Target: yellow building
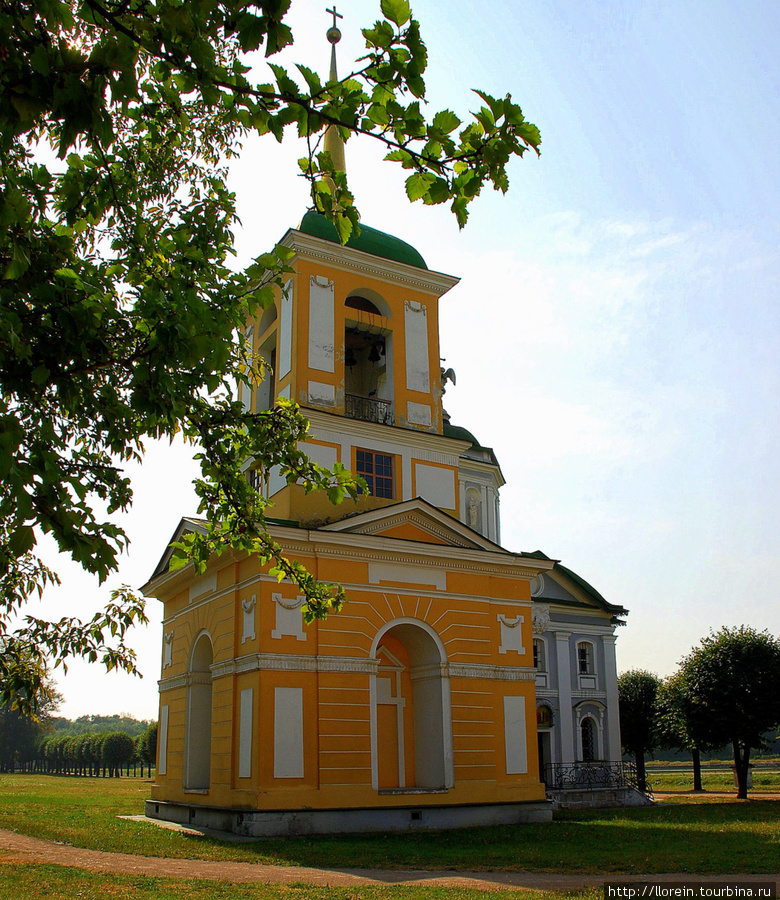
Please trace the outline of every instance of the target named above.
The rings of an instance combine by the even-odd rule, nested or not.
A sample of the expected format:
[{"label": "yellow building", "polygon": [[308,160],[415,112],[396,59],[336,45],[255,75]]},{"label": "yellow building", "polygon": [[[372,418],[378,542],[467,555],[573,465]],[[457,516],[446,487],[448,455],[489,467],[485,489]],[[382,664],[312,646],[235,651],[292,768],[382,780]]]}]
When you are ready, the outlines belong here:
[{"label": "yellow building", "polygon": [[[227,829],[250,835],[437,827],[551,820],[546,786],[583,785],[583,775],[620,766],[614,630],[625,610],[608,603],[589,584],[542,553],[511,553],[500,546],[499,491],[504,481],[495,455],[464,428],[452,427],[441,403],[445,382],[455,377],[440,368],[439,300],[459,279],[428,269],[421,255],[407,243],[366,226],[343,247],[332,225],[312,210],[281,241],[293,251],[292,273],[269,310],[246,326],[254,348],[274,374],[241,398],[249,411],[260,413],[282,396],[300,404],[311,423],[308,458],[330,468],[338,461],[365,478],[370,494],[335,508],[322,493],[307,494],[272,470],[261,485],[274,504],[271,535],[318,579],[342,583],[349,599],[342,612],[306,626],[295,585],[278,581],[246,554],[224,554],[198,577],[191,566],[171,573],[165,553],[144,591],[164,602],[164,624],[157,776],[146,811],[152,817]],[[325,144],[343,169],[343,149],[332,131]],[[184,518],[175,536],[203,525]],[[247,478],[258,478],[248,459]]]},{"label": "yellow building", "polygon": [[[214,823],[249,833],[454,825],[476,822],[547,820],[551,814],[539,776],[531,582],[555,567],[554,560],[509,552],[499,546],[498,490],[504,480],[494,455],[463,429],[451,427],[443,410],[437,303],[457,279],[430,270],[411,246],[367,227],[347,248],[337,243],[331,225],[311,211],[282,241],[295,252],[292,275],[272,308],[250,326],[256,347],[276,373],[245,401],[259,412],[278,394],[296,400],[306,411],[314,438],[304,447],[311,458],[327,466],[339,461],[365,476],[372,494],[335,508],[321,494],[307,494],[272,474],[267,488],[275,504],[274,537],[318,578],[344,584],[349,600],[341,613],[305,626],[295,587],[267,575],[252,557],[226,555],[214,560],[206,574],[197,578],[190,567],[169,573],[165,555],[145,590],[165,604],[158,774],[148,811],[159,817]],[[183,520],[181,530],[200,527],[196,520]]]}]

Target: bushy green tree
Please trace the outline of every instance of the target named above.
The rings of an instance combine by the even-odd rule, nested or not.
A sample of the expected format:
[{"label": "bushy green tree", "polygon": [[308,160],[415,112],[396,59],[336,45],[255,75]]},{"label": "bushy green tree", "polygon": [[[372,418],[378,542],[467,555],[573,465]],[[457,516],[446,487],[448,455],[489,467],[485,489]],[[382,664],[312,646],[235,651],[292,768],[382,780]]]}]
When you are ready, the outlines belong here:
[{"label": "bushy green tree", "polygon": [[137,750],[139,758],[142,764],[142,776],[143,774],[143,764],[146,764],[149,776],[151,776],[151,768],[156,765],[156,760],[158,733],[158,722],[151,722],[143,732],[137,737]]},{"label": "bushy green tree", "polygon": [[[44,737],[52,731],[52,718],[63,697],[56,691],[48,673],[44,670],[42,674],[42,687],[38,697],[34,698],[34,703],[20,706],[13,703],[9,700],[0,704],[0,771],[13,772],[18,765],[24,766],[34,761],[38,755],[38,749]],[[37,711],[34,715],[30,710],[30,706],[34,706]]]},{"label": "bushy green tree", "polygon": [[[355,481],[342,467],[330,472],[310,463],[297,448],[309,425],[294,404],[280,401],[272,411],[250,416],[235,399],[236,384],[255,385],[265,374],[262,361],[253,356],[243,326],[248,318],[270,303],[290,256],[282,247],[261,255],[242,273],[231,268],[235,204],[225,181],[227,164],[248,133],[280,138],[291,127],[307,142],[301,170],[311,183],[312,204],[333,220],[343,240],[358,226],[358,215],[345,178],[320,143],[326,127],[376,140],[405,171],[408,198],[430,204],[448,202],[461,225],[484,184],[506,191],[508,161],[539,145],[539,133],[512,100],[479,93],[478,108],[467,123],[447,109],[424,115],[426,50],[407,0],[381,0],[382,19],[363,31],[367,51],[356,70],[337,82],[324,81],[302,64],[293,72],[269,61],[294,38],[284,19],[291,0],[11,0],[0,5],[0,519],[0,633],[9,635],[0,658],[0,700],[37,697],[36,672],[18,665],[25,653],[48,654],[57,663],[74,654],[135,672],[127,629],[145,619],[143,604],[129,589],[120,589],[87,623],[67,617],[55,623],[29,616],[12,635],[10,620],[30,595],[58,578],[36,555],[36,532],[41,529],[86,570],[104,580],[115,568],[128,540],[121,526],[96,510],[127,511],[133,495],[123,464],[142,457],[147,438],[181,435],[199,445],[202,476],[195,485],[210,528],[180,548],[202,570],[210,554],[233,548],[248,551],[297,584],[307,598],[305,616],[318,618],[340,607],[344,594],[337,585],[319,584],[271,539],[264,522],[266,502],[248,483],[241,467],[252,457],[264,472],[275,466],[309,490],[325,489],[334,501],[356,493]],[[269,62],[262,65],[252,54],[261,48]]]},{"label": "bushy green tree", "polygon": [[659,738],[656,701],[661,681],[658,676],[648,671],[635,669],[621,674],[618,679],[619,711],[621,739],[624,752],[633,756],[636,760],[638,788],[643,792],[647,789],[645,758],[646,754],[650,753],[659,745]]},{"label": "bushy green tree", "polygon": [[691,720],[687,714],[689,704],[685,694],[686,686],[680,671],[662,681],[659,689],[657,701],[657,716],[659,743],[662,747],[679,749],[690,753],[692,760],[693,786],[694,792],[703,792],[701,762],[701,753],[718,749],[720,745],[717,741],[713,743],[707,730],[697,732],[697,722]]},{"label": "bushy green tree", "polygon": [[761,747],[764,742],[764,732],[780,724],[780,641],[766,630],[761,631],[745,625],[733,628],[725,627],[707,636],[681,662],[679,676],[685,721],[693,734],[704,736],[714,747],[731,743],[738,786],[737,798],[748,799],[747,781],[751,750]]},{"label": "bushy green tree", "polygon": [[135,744],[132,737],[125,732],[106,732],[102,741],[102,760],[104,767],[108,769],[110,777],[119,777],[122,767],[131,764],[135,755]]}]

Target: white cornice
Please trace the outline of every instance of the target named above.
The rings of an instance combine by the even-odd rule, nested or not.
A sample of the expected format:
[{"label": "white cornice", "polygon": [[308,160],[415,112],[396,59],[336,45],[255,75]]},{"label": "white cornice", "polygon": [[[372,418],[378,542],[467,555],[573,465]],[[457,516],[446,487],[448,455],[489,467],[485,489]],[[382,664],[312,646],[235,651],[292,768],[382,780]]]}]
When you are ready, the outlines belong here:
[{"label": "white cornice", "polygon": [[213,677],[217,678],[254,671],[269,671],[329,672],[342,673],[375,674],[380,660],[366,658],[315,656],[268,653],[258,653],[212,665],[211,672]]},{"label": "white cornice", "polygon": [[[490,542],[451,517],[425,517],[441,538],[446,538],[449,529],[453,537],[471,545],[467,546],[421,542],[345,530],[337,530],[332,526],[315,530],[269,524],[269,533],[281,544],[287,557],[324,556],[337,559],[372,560],[463,570],[516,577],[530,578],[553,567],[556,561],[520,556]],[[414,511],[416,501],[406,501],[391,507],[381,507],[332,524],[344,529],[363,526],[371,529],[374,523],[388,527],[409,520],[403,513]],[[181,569],[164,572],[149,580],[142,588],[144,595],[162,599],[169,587],[178,590],[197,577],[191,562]],[[244,554],[229,549],[215,560],[221,568],[242,558]],[[214,599],[215,594],[210,593],[187,604],[185,609],[189,610]],[[217,592],[221,595],[237,589],[236,584]],[[587,631],[589,626],[581,625],[576,630]]]},{"label": "white cornice", "polygon": [[459,458],[459,478],[462,481],[472,478],[477,481],[487,482],[491,482],[499,489],[506,484],[500,465],[497,465],[483,461],[474,460],[473,458],[464,455]]},{"label": "white cornice", "polygon": [[453,467],[458,467],[460,457],[471,445],[470,441],[447,437],[435,432],[429,432],[398,426],[374,423],[349,418],[338,413],[331,413],[306,407],[306,415],[310,423],[310,436],[316,440],[331,440],[320,432],[320,428],[339,438],[338,443],[343,442],[344,437],[354,437],[402,444],[406,448],[453,455]]},{"label": "white cornice", "polygon": [[[347,673],[373,675],[377,673],[380,660],[366,657],[339,657],[265,653],[258,653],[215,664],[211,667],[211,674],[214,679],[255,671],[285,671]],[[444,663],[412,672],[417,678],[438,677],[449,677],[518,682],[535,680],[535,670],[531,667],[450,663]],[[188,680],[188,675],[171,677],[160,682],[160,689],[164,690],[185,685]]]},{"label": "white cornice", "polygon": [[[558,624],[563,633],[569,636],[576,635],[590,635],[614,638],[615,626],[611,624],[593,624],[577,623],[569,621],[565,622],[560,622],[551,621],[550,625],[544,634],[559,633]],[[560,614],[573,614],[570,607],[555,607],[555,601],[535,597],[535,602],[543,602]],[[594,609],[594,617],[603,618],[612,615],[602,610]],[[583,613],[588,612],[583,609]]]},{"label": "white cornice", "polygon": [[353,271],[361,271],[373,278],[392,283],[400,282],[440,297],[458,283],[460,278],[380,257],[301,232],[295,229],[289,229],[279,243],[295,250],[299,256],[320,261],[335,268]]},{"label": "white cornice", "polygon": [[[517,577],[532,577],[552,567],[554,560],[538,560],[513,554],[497,546],[495,551],[417,542],[383,536],[375,536],[352,532],[331,532],[319,530],[305,533],[311,543],[300,544],[300,552],[345,559],[368,560],[381,559],[388,562],[407,563],[417,565],[430,565],[453,570],[466,570]],[[296,529],[273,526],[270,530],[273,535],[287,550],[291,550],[291,542],[301,541],[304,536]]]}]

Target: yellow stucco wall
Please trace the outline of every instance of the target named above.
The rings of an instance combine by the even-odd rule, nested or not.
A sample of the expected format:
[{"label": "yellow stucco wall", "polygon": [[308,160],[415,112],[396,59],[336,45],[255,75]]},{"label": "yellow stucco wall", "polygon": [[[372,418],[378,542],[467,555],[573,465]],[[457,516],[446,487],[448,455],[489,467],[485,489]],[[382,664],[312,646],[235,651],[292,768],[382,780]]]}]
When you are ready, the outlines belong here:
[{"label": "yellow stucco wall", "polygon": [[[415,794],[414,804],[478,803],[544,799],[544,789],[538,781],[530,599],[528,579],[488,573],[483,565],[470,572],[448,564],[449,547],[442,550],[446,582],[443,591],[405,581],[370,583],[371,562],[382,562],[381,553],[360,561],[322,552],[294,554],[319,578],[341,580],[350,598],[341,613],[300,628],[305,640],[289,634],[274,637],[279,606],[272,595],[281,595],[288,605],[295,601],[297,591],[258,572],[254,560],[233,561],[219,568],[216,595],[190,601],[187,571],[172,579],[160,594],[166,605],[166,632],[173,632],[171,665],[163,669],[161,702],[169,707],[167,774],[158,776],[152,799],[256,809],[394,806],[408,803],[408,795],[380,793],[372,784],[372,677],[367,668],[378,633],[391,622],[424,623],[442,642],[449,674],[453,785],[445,793]],[[188,664],[194,642],[204,630],[212,637],[215,666],[231,669],[214,674],[210,786],[207,793],[188,793],[183,761],[187,753],[187,684]],[[303,705],[303,777],[281,778],[274,776],[274,700],[276,688],[300,688]],[[525,697],[526,773],[506,774],[504,697]],[[239,777],[240,712],[239,696],[250,687],[253,692],[253,729],[250,777]],[[501,652],[501,616],[513,623],[521,614],[522,651]],[[418,738],[409,712],[405,720],[406,788],[414,784],[413,747]],[[255,599],[255,637],[243,641],[242,600]],[[374,706],[378,734],[391,712]],[[387,754],[381,745],[374,747],[374,768],[380,767]],[[388,647],[398,640],[398,629],[389,631]],[[525,680],[504,680],[518,673],[526,672]],[[354,660],[358,671],[337,671],[348,666]],[[412,695],[405,700],[411,711]],[[334,660],[336,671],[327,670]]]}]

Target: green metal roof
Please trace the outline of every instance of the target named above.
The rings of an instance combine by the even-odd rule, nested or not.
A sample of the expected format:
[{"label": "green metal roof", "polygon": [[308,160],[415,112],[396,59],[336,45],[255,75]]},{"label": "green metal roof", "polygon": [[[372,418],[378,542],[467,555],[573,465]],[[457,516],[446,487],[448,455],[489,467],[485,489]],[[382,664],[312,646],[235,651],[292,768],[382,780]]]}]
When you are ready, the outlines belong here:
[{"label": "green metal roof", "polygon": [[479,447],[480,445],[478,441],[474,435],[466,429],[460,426],[453,426],[449,421],[445,420],[443,424],[443,435],[446,437],[462,440],[469,440],[474,446]]},{"label": "green metal roof", "polygon": [[595,601],[609,611],[615,614],[616,617],[624,616],[628,614],[628,610],[621,606],[610,603],[591,585],[587,581],[565,566],[557,561],[554,568],[562,572],[567,576]]},{"label": "green metal roof", "polygon": [[[352,234],[345,246],[380,257],[427,270],[427,265],[419,252],[405,241],[361,223],[359,235]],[[326,217],[311,208],[304,216],[299,226],[301,232],[336,243],[340,243],[336,228]]]},{"label": "green metal roof", "polygon": [[[563,574],[576,585],[598,605],[614,615],[612,620],[614,624],[623,625],[622,617],[627,616],[629,611],[622,606],[610,603],[590,584],[575,572],[556,560],[553,569]],[[538,550],[531,552],[522,552],[520,556],[541,560],[551,560],[549,556]]]}]

